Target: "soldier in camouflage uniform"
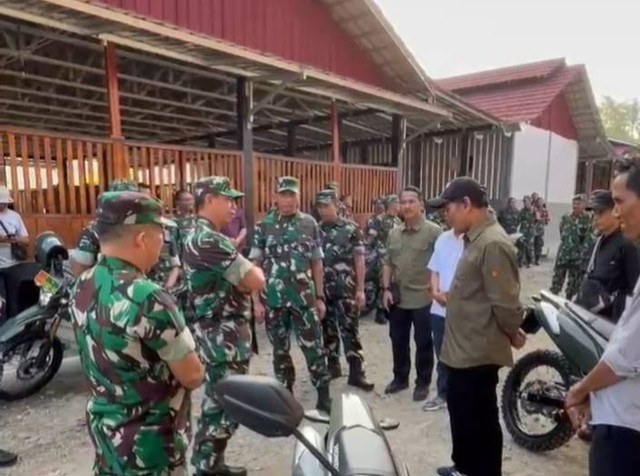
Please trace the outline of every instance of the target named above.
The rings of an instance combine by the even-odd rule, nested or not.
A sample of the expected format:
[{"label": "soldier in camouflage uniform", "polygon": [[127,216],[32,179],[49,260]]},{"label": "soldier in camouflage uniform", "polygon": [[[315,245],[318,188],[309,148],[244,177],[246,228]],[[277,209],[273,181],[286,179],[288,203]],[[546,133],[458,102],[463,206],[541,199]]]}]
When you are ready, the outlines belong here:
[{"label": "soldier in camouflage uniform", "polygon": [[445,231],[448,230],[448,226],[446,222],[443,210],[437,209],[439,210],[434,210],[426,214],[426,219],[437,225]]},{"label": "soldier in camouflage uniform", "polygon": [[144,273],[157,262],[162,242],[162,227],[175,225],[162,217],[162,203],[139,192],[106,192],[100,196],[95,224],[102,253],[98,262],[75,281],[70,292],[69,309],[82,366],[91,387],[91,395],[87,408],[88,429],[96,452],[94,475],[186,475],[185,454],[189,445],[190,392],[203,382],[204,369],[197,356],[193,337],[173,300],[163,289],[146,278]]},{"label": "soldier in camouflage uniform", "polygon": [[[193,212],[194,208],[194,197],[188,190],[180,190],[175,194],[174,201],[176,207],[173,219],[177,225],[173,231],[172,236],[172,242],[177,249],[180,262],[183,264],[186,239],[189,233],[195,228],[196,218]],[[180,274],[178,283],[172,291],[188,323],[193,321],[193,301],[187,289],[186,280],[183,269]]]},{"label": "soldier in camouflage uniform", "polygon": [[578,195],[574,197],[572,205],[573,209],[571,214],[563,215],[560,224],[561,243],[557,254],[551,288],[551,293],[558,294],[562,291],[565,280],[568,276],[566,295],[568,299],[572,299],[578,292],[583,275],[584,268],[583,257],[584,248],[592,231],[592,218],[585,210],[585,195]]},{"label": "soldier in camouflage uniform", "polygon": [[538,197],[534,204],[535,217],[534,234],[534,248],[535,266],[539,265],[540,260],[542,256],[544,245],[545,230],[551,220],[551,216],[548,210],[543,198]]},{"label": "soldier in camouflage uniform", "polygon": [[523,207],[519,214],[519,218],[518,222],[519,226],[519,231],[522,233],[521,244],[519,248],[519,265],[521,266],[525,265],[528,269],[534,261],[534,248],[533,246],[535,227],[536,216],[530,196],[525,196],[523,199]]},{"label": "soldier in camouflage uniform", "polygon": [[384,212],[383,198],[377,197],[372,203],[374,211],[373,215],[366,222],[364,234],[364,240],[366,253],[365,258],[366,271],[365,280],[365,290],[366,302],[365,313],[370,313],[381,299],[380,292],[381,268],[381,261],[378,256],[378,250],[375,238],[378,233],[368,233],[375,225],[376,218]]},{"label": "soldier in camouflage uniform", "polygon": [[[92,221],[82,230],[78,238],[75,249],[70,252],[72,274],[77,276],[94,265],[97,261],[100,251],[100,247],[96,227],[96,222]],[[109,191],[115,192],[132,191],[139,192],[138,185],[130,179],[117,179],[112,181],[109,187]]]},{"label": "soldier in camouflage uniform", "polygon": [[[398,217],[399,207],[399,200],[398,196],[393,194],[385,197],[383,201],[385,212],[375,218],[367,229],[367,239],[376,250],[378,260],[379,260],[378,266],[380,271],[382,270],[382,262],[384,258],[389,233],[395,226],[399,226],[402,222]],[[386,312],[382,305],[382,296],[379,294],[378,306],[376,314],[375,322],[379,324],[386,324]]]},{"label": "soldier in camouflage uniform", "polygon": [[195,439],[192,461],[199,475],[246,475],[246,468],[227,466],[224,461],[224,455],[227,444],[238,425],[225,414],[214,393],[215,384],[227,375],[248,374],[251,352],[251,333],[250,329],[251,309],[250,292],[260,292],[264,286],[264,277],[261,271],[239,253],[230,239],[220,233],[221,229],[233,220],[236,207],[235,200],[244,194],[232,189],[228,177],[207,177],[199,180],[195,185],[197,216],[194,228],[186,239],[183,256],[189,292],[194,301],[195,311],[194,321],[191,325],[194,331],[200,357],[206,366],[205,390]]},{"label": "soldier in camouflage uniform", "polygon": [[295,371],[290,354],[290,335],[293,331],[305,357],[312,382],[318,393],[317,409],[330,412],[329,376],[320,323],[326,311],[324,294],[322,252],[318,225],[312,217],[299,211],[299,180],[293,177],[282,177],[277,180],[277,212],[266,216],[256,227],[250,258],[264,269],[267,281],[266,290],[261,296],[254,294],[254,312],[258,321],[266,314],[266,327],[268,336],[273,346],[274,369],[277,378],[292,391],[295,378]]},{"label": "soldier in camouflage uniform", "polygon": [[334,379],[341,376],[339,346],[341,334],[346,357],[350,368],[348,384],[370,392],[375,386],[366,380],[363,368],[364,360],[358,327],[359,323],[360,311],[365,305],[364,285],[365,265],[364,260],[365,250],[361,229],[353,222],[337,215],[337,197],[335,191],[330,189],[317,193],[316,202],[322,221],[320,228],[324,258],[324,276],[325,294],[327,301],[327,314],[322,323],[325,348],[328,353],[329,372]]},{"label": "soldier in camouflage uniform", "polygon": [[518,232],[519,224],[519,219],[520,213],[516,205],[516,199],[512,197],[509,198],[507,206],[499,212],[498,217],[498,221],[508,235],[514,234]]}]

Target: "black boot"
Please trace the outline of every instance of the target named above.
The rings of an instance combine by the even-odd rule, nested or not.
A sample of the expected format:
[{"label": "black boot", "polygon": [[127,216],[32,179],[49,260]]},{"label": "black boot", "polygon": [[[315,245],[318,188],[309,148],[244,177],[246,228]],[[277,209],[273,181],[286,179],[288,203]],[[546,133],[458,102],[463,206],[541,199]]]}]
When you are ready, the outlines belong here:
[{"label": "black boot", "polygon": [[342,376],[342,371],[339,357],[330,356],[328,359],[328,370],[332,380],[338,378]]},{"label": "black boot", "polygon": [[293,387],[294,383],[292,382],[286,382],[285,387],[286,385],[287,390],[290,391],[291,394],[294,395]]},{"label": "black boot", "polygon": [[350,369],[349,374],[348,381],[348,385],[356,387],[368,392],[372,391],[374,388],[374,384],[368,381],[366,378],[364,370],[362,368],[362,361],[358,359],[354,359],[349,362]]},{"label": "black boot", "polygon": [[378,324],[384,325],[387,323],[387,319],[385,317],[385,311],[381,310],[377,310],[376,315],[374,322]]},{"label": "black boot", "polygon": [[4,450],[0,449],[0,467],[6,467],[13,466],[17,461],[17,455]]},{"label": "black boot", "polygon": [[318,398],[316,406],[316,409],[320,411],[325,413],[330,414],[331,410],[331,401],[329,387],[328,383],[323,385],[322,385],[317,388]]},{"label": "black boot", "polygon": [[226,465],[224,461],[224,452],[225,452],[228,440],[226,439],[215,439],[213,447],[214,447],[215,461],[214,465],[211,469],[204,471],[199,469],[196,473],[197,476],[247,476],[247,470],[243,467],[234,467]]}]

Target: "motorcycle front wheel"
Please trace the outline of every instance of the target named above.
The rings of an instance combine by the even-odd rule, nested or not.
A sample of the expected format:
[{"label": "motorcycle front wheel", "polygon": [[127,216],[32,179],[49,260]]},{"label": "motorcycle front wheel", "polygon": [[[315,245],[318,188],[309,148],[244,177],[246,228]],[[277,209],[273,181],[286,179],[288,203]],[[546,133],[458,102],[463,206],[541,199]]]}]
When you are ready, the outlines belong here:
[{"label": "motorcycle front wheel", "polygon": [[542,452],[554,450],[562,446],[571,439],[575,432],[569,418],[562,407],[565,398],[572,381],[571,365],[562,354],[553,351],[539,350],[523,356],[508,374],[503,388],[502,399],[502,413],[506,428],[518,445],[534,452]]},{"label": "motorcycle front wheel", "polygon": [[[18,336],[13,340],[7,343],[0,352],[0,400],[13,401],[25,398],[36,393],[51,381],[61,366],[64,351],[62,343],[57,337],[50,341],[47,333],[40,331],[28,331]],[[41,351],[47,353],[41,355]]]}]

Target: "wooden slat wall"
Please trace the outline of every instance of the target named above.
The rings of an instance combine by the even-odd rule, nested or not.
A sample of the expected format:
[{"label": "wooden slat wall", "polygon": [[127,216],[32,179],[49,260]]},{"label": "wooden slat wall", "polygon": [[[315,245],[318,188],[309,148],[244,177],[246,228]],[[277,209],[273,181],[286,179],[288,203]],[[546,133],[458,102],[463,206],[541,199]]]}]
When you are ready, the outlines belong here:
[{"label": "wooden slat wall", "polygon": [[348,194],[352,196],[353,202],[353,213],[357,215],[371,213],[373,200],[378,197],[392,193],[395,193],[397,186],[397,169],[379,167],[356,165],[342,165],[340,185],[342,194]]}]

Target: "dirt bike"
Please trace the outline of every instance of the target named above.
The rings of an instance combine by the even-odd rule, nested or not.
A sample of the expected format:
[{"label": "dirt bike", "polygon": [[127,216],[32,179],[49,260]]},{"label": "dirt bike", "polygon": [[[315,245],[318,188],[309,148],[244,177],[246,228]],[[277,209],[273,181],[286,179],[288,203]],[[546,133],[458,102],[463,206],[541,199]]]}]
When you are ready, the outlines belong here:
[{"label": "dirt bike", "polygon": [[[237,376],[227,377],[216,385],[215,393],[225,412],[237,422],[266,437],[287,437],[292,435],[297,439],[291,469],[292,476],[359,475],[396,476],[409,476],[408,467],[394,455],[383,431],[397,428],[399,423],[389,420],[377,421],[366,403],[357,394],[345,393],[333,400],[330,416],[316,411],[305,413],[301,405],[286,388],[273,378],[258,376]],[[329,424],[327,432],[324,436],[310,426],[298,427],[304,418],[312,422]]]},{"label": "dirt bike", "polygon": [[[72,279],[64,264],[68,257],[67,251],[59,238],[51,232],[45,232],[37,237],[35,244],[36,254],[35,266],[41,268],[35,276],[25,279],[24,273],[18,273],[14,276],[21,276],[19,286],[12,287],[21,291],[7,293],[7,303],[11,305],[11,300],[17,300],[20,311],[15,315],[10,315],[0,328],[0,400],[11,401],[24,398],[36,393],[51,381],[61,366],[64,351],[63,344],[56,335],[68,303],[68,285]],[[33,265],[35,263],[22,263],[14,266]]]},{"label": "dirt bike", "polygon": [[534,334],[543,328],[560,351],[536,350],[521,357],[507,376],[503,389],[501,406],[505,426],[518,445],[535,452],[549,451],[561,447],[574,435],[574,430],[564,408],[564,401],[569,387],[586,375],[598,362],[615,327],[613,323],[564,299],[544,291],[534,298],[534,305],[527,310],[522,328],[527,334]]}]

